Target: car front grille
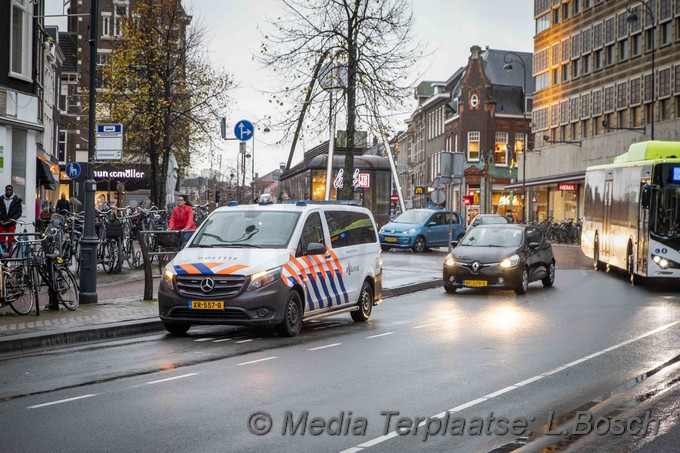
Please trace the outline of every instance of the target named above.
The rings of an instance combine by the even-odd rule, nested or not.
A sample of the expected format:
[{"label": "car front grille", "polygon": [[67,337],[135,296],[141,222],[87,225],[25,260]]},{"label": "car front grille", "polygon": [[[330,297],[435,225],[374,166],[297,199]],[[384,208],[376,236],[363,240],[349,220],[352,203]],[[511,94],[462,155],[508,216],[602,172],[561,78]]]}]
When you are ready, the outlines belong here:
[{"label": "car front grille", "polygon": [[[242,289],[248,277],[240,275],[178,275],[176,278],[177,289],[179,294],[186,297],[200,297],[213,299],[214,298],[226,298],[235,297]],[[201,288],[201,282],[207,278],[211,278],[214,283],[214,288],[208,292],[204,292]]]}]

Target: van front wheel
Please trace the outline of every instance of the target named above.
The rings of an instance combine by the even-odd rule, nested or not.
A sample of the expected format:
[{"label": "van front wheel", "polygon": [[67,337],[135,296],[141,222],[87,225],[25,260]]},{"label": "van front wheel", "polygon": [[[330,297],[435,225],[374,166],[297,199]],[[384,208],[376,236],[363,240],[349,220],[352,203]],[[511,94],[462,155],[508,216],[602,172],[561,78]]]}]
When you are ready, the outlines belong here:
[{"label": "van front wheel", "polygon": [[287,299],[284,306],[284,317],[282,322],[275,327],[276,331],[280,336],[287,337],[295,337],[300,332],[302,324],[302,319],[301,300],[298,292],[293,290],[289,292]]},{"label": "van front wheel", "polygon": [[352,318],[355,322],[365,322],[369,320],[372,313],[373,303],[373,293],[370,286],[368,282],[364,282],[361,290],[358,303],[359,309],[350,313]]}]

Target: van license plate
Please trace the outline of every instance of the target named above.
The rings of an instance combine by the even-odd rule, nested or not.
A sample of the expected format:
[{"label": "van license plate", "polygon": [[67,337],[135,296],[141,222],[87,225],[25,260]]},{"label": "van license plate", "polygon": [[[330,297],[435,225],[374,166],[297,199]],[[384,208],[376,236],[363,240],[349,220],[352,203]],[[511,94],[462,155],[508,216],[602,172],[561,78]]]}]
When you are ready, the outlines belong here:
[{"label": "van license plate", "polygon": [[386,237],[386,242],[397,242],[397,238],[391,237]]},{"label": "van license plate", "polygon": [[224,301],[204,301],[192,300],[189,304],[189,309],[195,309],[202,310],[200,309],[209,310],[224,310]]},{"label": "van license plate", "polygon": [[487,281],[479,280],[465,280],[463,285],[470,287],[486,287],[488,282]]}]

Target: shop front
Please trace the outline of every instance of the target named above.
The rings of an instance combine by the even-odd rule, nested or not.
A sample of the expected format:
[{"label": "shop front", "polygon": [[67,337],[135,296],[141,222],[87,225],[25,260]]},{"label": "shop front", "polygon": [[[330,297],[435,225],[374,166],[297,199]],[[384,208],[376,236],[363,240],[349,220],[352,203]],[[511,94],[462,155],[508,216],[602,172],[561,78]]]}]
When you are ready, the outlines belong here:
[{"label": "shop front", "polygon": [[[353,183],[353,199],[371,211],[380,226],[389,220],[391,187],[391,174],[388,159],[380,156],[372,155],[354,155],[352,179]],[[328,159],[327,154],[321,154],[306,160],[286,171],[281,176],[279,182],[279,199],[324,201],[325,195],[327,165]],[[343,170],[345,155],[334,155],[333,160],[331,182],[330,200],[338,200],[338,194],[342,189]]]},{"label": "shop front", "polygon": [[[570,219],[576,221],[583,217],[583,189],[585,172],[558,178],[547,178],[527,180],[525,183],[527,192],[528,208],[528,220],[540,223],[549,220],[556,222]],[[506,186],[506,190],[521,191],[522,182]]]},{"label": "shop front", "polygon": [[[133,200],[142,201],[150,195],[150,164],[126,164],[96,163],[93,170],[94,180],[96,181],[95,206],[99,209],[108,206],[124,207]],[[70,194],[84,205],[85,192],[83,188],[87,177],[88,163],[80,163],[81,173],[78,177],[72,180],[62,171],[60,177],[62,184],[66,183],[70,185]]]}]

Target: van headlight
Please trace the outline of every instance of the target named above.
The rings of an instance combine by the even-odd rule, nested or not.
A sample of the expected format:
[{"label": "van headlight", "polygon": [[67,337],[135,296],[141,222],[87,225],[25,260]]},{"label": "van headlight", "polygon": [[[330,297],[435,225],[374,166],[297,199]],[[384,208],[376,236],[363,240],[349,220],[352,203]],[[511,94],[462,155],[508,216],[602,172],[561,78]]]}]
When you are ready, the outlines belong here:
[{"label": "van headlight", "polygon": [[259,272],[251,275],[251,280],[249,285],[246,291],[250,291],[259,289],[264,287],[274,282],[281,277],[282,271],[282,267],[280,267],[273,269]]},{"label": "van headlight", "polygon": [[168,288],[173,289],[174,289],[174,281],[175,275],[176,275],[174,271],[170,269],[166,269],[163,275],[162,281]]},{"label": "van headlight", "polygon": [[500,267],[505,268],[512,268],[516,267],[519,263],[520,259],[518,255],[514,255],[510,257],[503,260],[499,265]]}]

